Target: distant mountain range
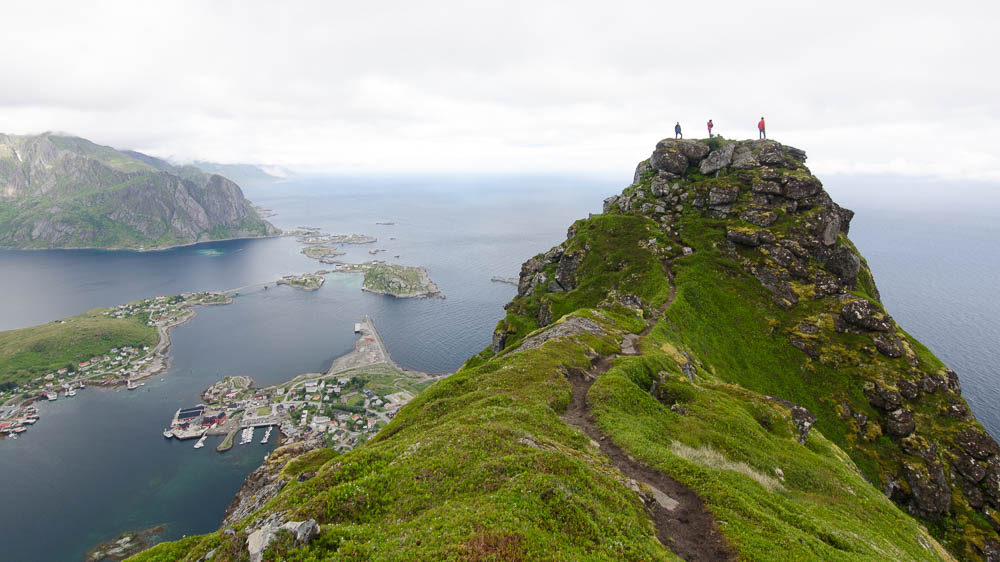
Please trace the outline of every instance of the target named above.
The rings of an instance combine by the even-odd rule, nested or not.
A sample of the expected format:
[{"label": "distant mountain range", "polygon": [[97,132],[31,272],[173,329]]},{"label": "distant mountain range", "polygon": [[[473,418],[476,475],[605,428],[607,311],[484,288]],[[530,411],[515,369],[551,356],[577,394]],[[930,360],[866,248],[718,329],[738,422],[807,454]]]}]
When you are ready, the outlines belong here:
[{"label": "distant mountain range", "polygon": [[[136,151],[120,151],[82,138],[46,133],[20,136],[0,134],[0,247],[31,248],[74,248],[155,249],[212,240],[271,236],[279,233],[278,229],[260,217],[237,184],[217,172],[230,168],[249,177],[254,167],[243,165],[234,166],[200,163],[206,170],[192,164],[180,166]],[[258,176],[276,179],[258,168]]]}]

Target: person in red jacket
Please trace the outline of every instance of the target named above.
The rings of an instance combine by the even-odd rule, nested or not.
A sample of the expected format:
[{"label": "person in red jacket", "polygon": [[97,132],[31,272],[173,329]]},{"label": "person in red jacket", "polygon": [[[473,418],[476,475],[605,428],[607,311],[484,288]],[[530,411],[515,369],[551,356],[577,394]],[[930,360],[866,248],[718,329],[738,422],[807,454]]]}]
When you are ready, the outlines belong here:
[{"label": "person in red jacket", "polygon": [[712,130],[714,126],[712,119],[709,119],[707,123],[707,127],[709,135],[709,138],[712,138]]},{"label": "person in red jacket", "polygon": [[766,139],[765,122],[764,117],[762,116],[758,124],[759,136],[759,138]]}]

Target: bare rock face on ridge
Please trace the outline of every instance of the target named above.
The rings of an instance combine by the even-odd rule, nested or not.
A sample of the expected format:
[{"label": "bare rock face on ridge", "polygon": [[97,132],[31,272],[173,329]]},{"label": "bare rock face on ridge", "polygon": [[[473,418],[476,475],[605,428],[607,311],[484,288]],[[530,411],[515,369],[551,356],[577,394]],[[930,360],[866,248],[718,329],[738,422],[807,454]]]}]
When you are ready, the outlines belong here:
[{"label": "bare rock face on ridge", "polygon": [[278,233],[277,229],[260,217],[235,183],[220,175],[208,175],[191,166],[179,167],[140,153],[119,151],[78,138],[45,134],[36,136],[0,136],[0,209],[9,211],[0,215],[0,247],[49,248],[77,247],[150,249],[220,239],[270,236]]}]

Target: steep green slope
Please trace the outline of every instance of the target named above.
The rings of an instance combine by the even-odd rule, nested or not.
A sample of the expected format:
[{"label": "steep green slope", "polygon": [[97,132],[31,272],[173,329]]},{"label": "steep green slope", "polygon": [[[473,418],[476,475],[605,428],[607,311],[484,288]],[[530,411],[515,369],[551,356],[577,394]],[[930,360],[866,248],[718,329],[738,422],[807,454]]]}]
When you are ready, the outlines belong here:
[{"label": "steep green slope", "polygon": [[[470,359],[457,373],[420,394],[370,443],[340,457],[322,449],[300,455],[290,447],[279,451],[247,483],[227,524],[215,533],[162,545],[135,557],[139,560],[197,560],[211,552],[214,559],[349,560],[459,559],[476,560],[649,560],[706,555],[702,542],[721,540],[732,557],[749,560],[950,560],[931,532],[963,559],[991,559],[996,535],[969,488],[994,502],[989,481],[981,474],[977,486],[964,486],[963,455],[993,453],[957,435],[983,431],[971,416],[949,417],[938,409],[964,403],[940,363],[884,316],[868,270],[846,238],[851,213],[836,206],[802,164],[805,153],[773,143],[663,142],[623,194],[606,201],[606,213],[573,224],[567,242],[524,263],[517,295],[496,330],[492,347]],[[671,514],[677,509],[706,512],[711,529],[700,528]],[[915,396],[904,381],[924,379]],[[938,467],[955,480],[936,479]],[[319,535],[301,531],[318,522]]]},{"label": "steep green slope", "polygon": [[36,136],[0,136],[0,246],[25,248],[84,247],[111,248],[159,248],[214,239],[265,236],[276,233],[276,229],[257,215],[236,184],[218,175],[209,176],[192,166],[176,167],[164,161],[135,152],[123,152],[79,138],[45,134]]}]

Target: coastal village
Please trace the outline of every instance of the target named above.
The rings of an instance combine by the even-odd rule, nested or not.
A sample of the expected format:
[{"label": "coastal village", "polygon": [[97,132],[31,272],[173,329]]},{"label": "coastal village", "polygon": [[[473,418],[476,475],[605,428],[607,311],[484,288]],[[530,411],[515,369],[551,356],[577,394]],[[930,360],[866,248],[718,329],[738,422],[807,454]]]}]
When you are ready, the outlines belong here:
[{"label": "coastal village", "polygon": [[227,304],[233,301],[225,293],[199,292],[170,296],[160,296],[113,307],[101,312],[104,316],[117,319],[139,317],[147,327],[156,328],[159,334],[159,343],[154,347],[147,346],[137,347],[130,346],[112,347],[105,352],[55,370],[0,395],[0,435],[16,439],[39,419],[38,410],[31,403],[36,400],[53,401],[72,398],[89,385],[109,387],[123,386],[130,391],[144,385],[140,380],[164,371],[167,365],[166,350],[170,343],[168,329],[190,320],[194,315],[193,306]]},{"label": "coastal village", "polygon": [[319,438],[329,447],[339,451],[350,450],[371,437],[389,422],[400,408],[411,400],[421,390],[442,377],[404,370],[393,362],[370,317],[366,317],[354,326],[358,337],[353,351],[335,360],[327,372],[303,374],[279,385],[259,389],[253,388],[253,380],[244,376],[227,377],[202,392],[203,403],[177,410],[162,435],[168,439],[198,439],[193,448],[202,448],[208,436],[225,436],[215,449],[222,453],[237,444],[243,445],[256,441],[255,429],[262,429],[261,443],[268,443],[276,427],[285,438],[295,440]]},{"label": "coastal village", "polygon": [[[284,385],[255,390],[249,377],[230,377],[207,389],[199,406],[178,409],[163,435],[168,438],[199,439],[196,447],[201,448],[208,435],[225,435],[218,448],[221,452],[233,446],[240,431],[240,444],[252,441],[254,428],[266,428],[263,439],[266,444],[276,426],[287,439],[324,435],[328,446],[346,451],[372,436],[392,419],[396,411],[436,377],[404,370],[392,361],[368,316],[355,327],[360,336],[354,351],[336,360],[328,373],[301,375]],[[121,345],[82,360],[75,361],[6,391],[0,391],[0,438],[17,439],[39,420],[38,409],[31,404],[38,400],[53,401],[72,398],[88,386],[119,387],[131,391],[145,385],[141,380],[166,371],[170,328],[188,322],[195,314],[193,306],[230,304],[239,290],[220,292],[189,292],[174,296],[159,296],[112,307],[100,313],[110,319],[139,318],[147,328],[156,328],[159,342],[154,346]],[[372,244],[378,238],[359,234],[327,234],[311,226],[283,234],[296,237],[305,255],[333,265],[332,269],[282,277],[273,283],[307,291],[319,290],[330,273],[363,273],[362,290],[399,298],[445,298],[424,268],[390,264],[378,259],[353,265],[332,259],[344,253],[329,244]],[[69,318],[55,323],[73,322]]]}]

